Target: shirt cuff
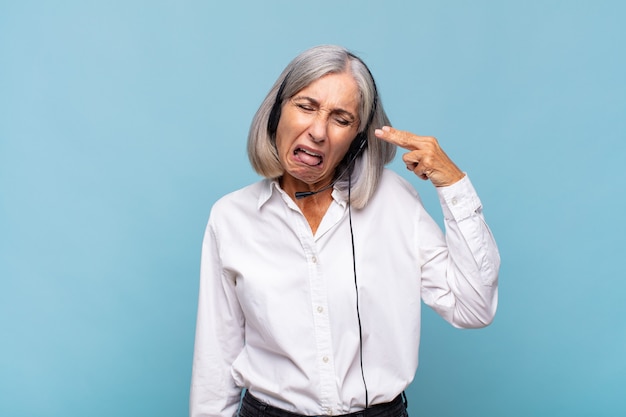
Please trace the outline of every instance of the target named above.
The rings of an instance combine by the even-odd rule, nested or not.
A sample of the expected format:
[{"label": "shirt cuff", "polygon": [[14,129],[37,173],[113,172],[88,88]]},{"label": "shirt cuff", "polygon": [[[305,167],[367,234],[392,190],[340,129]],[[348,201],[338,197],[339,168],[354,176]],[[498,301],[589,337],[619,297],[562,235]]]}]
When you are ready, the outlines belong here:
[{"label": "shirt cuff", "polygon": [[458,222],[474,215],[481,210],[482,204],[468,176],[466,174],[462,179],[449,186],[443,187],[437,187],[437,190],[445,219],[453,219]]}]

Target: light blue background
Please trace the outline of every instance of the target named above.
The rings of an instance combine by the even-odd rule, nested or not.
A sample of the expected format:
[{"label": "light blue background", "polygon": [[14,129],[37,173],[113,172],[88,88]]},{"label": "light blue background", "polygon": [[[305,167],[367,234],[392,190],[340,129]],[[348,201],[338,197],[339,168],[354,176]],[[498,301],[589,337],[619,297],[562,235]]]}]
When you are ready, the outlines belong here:
[{"label": "light blue background", "polygon": [[[500,305],[495,323],[482,331],[456,331],[430,311],[425,311],[420,369],[408,392],[411,416],[626,416],[625,190],[626,116],[625,2],[616,1],[318,1],[314,2],[104,1],[1,1],[0,6],[0,416],[185,416],[187,412],[201,239],[211,204],[221,195],[257,180],[246,159],[245,142],[250,119],[279,72],[299,52],[318,43],[340,43],[360,55],[371,67],[394,126],[438,137],[449,155],[470,175],[479,191],[502,254]],[[432,186],[409,175],[397,157],[394,167],[417,186],[433,216],[441,218]]]}]

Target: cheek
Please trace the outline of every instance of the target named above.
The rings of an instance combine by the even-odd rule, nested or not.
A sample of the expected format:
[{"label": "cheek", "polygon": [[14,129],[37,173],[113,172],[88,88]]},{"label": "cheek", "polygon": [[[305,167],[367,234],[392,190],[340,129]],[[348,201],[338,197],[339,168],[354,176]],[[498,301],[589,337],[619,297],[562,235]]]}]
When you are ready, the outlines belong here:
[{"label": "cheek", "polygon": [[290,136],[288,129],[285,128],[284,124],[280,123],[279,124],[276,134],[275,145],[279,155],[280,156],[284,155],[284,154],[289,147],[289,141],[288,139]]},{"label": "cheek", "polygon": [[343,134],[337,137],[335,148],[337,156],[340,161],[345,155],[356,138],[356,134],[346,134],[346,132],[342,132]]},{"label": "cheek", "polygon": [[279,151],[288,149],[299,136],[306,129],[306,121],[293,115],[292,112],[284,111],[279,121],[276,134],[276,146]]}]

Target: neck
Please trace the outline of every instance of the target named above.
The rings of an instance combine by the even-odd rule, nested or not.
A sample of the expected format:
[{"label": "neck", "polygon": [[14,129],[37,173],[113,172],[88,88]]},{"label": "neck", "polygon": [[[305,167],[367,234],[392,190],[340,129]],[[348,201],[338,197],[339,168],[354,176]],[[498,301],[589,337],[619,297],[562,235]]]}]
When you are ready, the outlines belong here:
[{"label": "neck", "polygon": [[[284,176],[280,180],[281,187],[292,199],[300,209],[303,215],[306,219],[310,227],[313,234],[315,234],[326,212],[332,201],[332,197],[333,187],[331,186],[332,182],[328,182],[317,184],[308,184],[296,181],[292,177]],[[302,198],[296,198],[296,192],[312,192],[312,194]]]}]

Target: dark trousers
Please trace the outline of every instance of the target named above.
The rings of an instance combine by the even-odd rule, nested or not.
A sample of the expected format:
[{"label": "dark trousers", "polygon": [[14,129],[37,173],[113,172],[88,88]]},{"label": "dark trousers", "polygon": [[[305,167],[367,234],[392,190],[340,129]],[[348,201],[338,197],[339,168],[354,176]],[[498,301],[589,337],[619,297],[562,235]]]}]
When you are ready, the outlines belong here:
[{"label": "dark trousers", "polygon": [[[307,417],[302,415],[277,408],[264,403],[246,391],[237,417]],[[404,402],[401,394],[392,401],[388,403],[375,405],[364,410],[333,417],[408,417],[405,400]]]}]

